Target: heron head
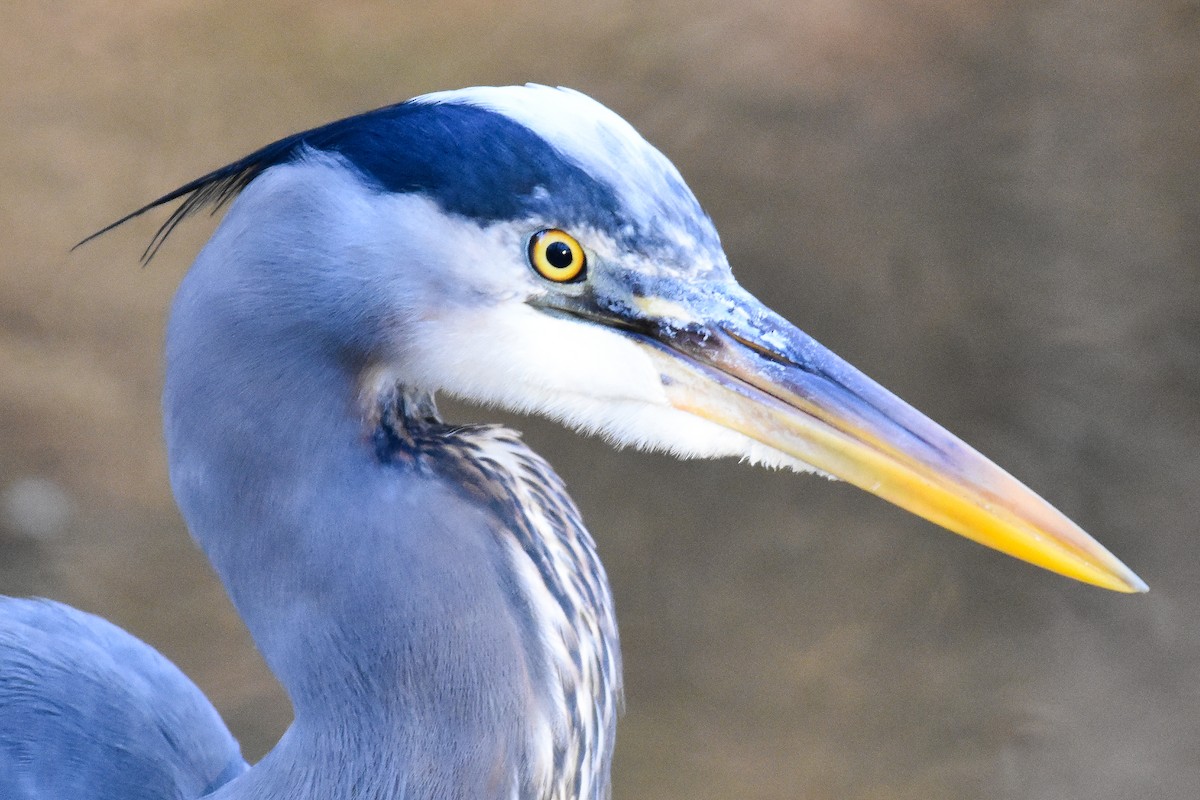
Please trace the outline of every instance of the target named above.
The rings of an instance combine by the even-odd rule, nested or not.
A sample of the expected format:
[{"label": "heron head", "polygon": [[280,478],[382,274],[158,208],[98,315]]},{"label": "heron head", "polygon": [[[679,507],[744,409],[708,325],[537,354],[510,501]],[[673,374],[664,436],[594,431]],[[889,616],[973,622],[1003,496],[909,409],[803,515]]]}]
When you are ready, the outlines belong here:
[{"label": "heron head", "polygon": [[520,411],[541,413],[615,442],[696,457],[733,457],[839,477],[966,537],[1068,576],[1119,591],[1144,591],[1141,580],[1077,526],[1012,477],[767,308],[736,284],[712,223],[671,163],[616,114],[578,92],[538,86],[469,89],[430,95],[289,137],[161,199],[187,198],[163,230],[196,208],[246,189],[215,238],[251,257],[285,263],[294,306],[318,327],[333,317],[363,354],[370,378]]}]

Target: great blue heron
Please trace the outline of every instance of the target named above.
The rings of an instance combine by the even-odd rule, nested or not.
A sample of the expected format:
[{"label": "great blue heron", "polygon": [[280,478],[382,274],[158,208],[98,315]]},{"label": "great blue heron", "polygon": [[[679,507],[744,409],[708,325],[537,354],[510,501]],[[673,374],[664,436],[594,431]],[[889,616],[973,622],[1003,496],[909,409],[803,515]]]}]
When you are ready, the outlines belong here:
[{"label": "great blue heron", "polygon": [[735,283],[715,229],[674,167],[615,113],[570,90],[528,85],[433,94],[296,134],[187,184],[121,220],[182,197],[147,249],[148,258],[188,213],[234,203],[179,288],[168,328],[164,413],[172,487],[189,529],[210,559],[294,708],[295,722],[263,761],[249,768],[214,710],[188,680],[148,646],[97,618],[48,601],[6,600],[0,625],[0,793],[6,798],[238,798],[605,798],[622,678],[612,598],[594,547],[558,477],[509,430],[442,423],[433,403],[435,393],[547,416],[618,442],[693,457],[730,457],[840,477],[965,536],[1066,575],[1118,591],[1143,591],[1146,585],[1107,551],[1024,486],[763,306]]}]

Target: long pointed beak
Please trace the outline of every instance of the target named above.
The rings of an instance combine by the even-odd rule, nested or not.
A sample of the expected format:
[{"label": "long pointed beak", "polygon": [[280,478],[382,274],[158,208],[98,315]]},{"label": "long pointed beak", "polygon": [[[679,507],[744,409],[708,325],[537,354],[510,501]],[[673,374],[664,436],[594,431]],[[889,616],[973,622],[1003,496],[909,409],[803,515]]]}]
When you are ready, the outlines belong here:
[{"label": "long pointed beak", "polygon": [[659,367],[669,400],[675,407],[725,426],[868,491],[923,518],[984,545],[1077,580],[1120,592],[1145,592],[1148,585],[1093,538],[1019,481],[741,290],[701,305],[721,309],[717,314],[693,314],[691,322],[667,321],[651,313],[640,314],[640,326],[629,334],[646,347]]}]

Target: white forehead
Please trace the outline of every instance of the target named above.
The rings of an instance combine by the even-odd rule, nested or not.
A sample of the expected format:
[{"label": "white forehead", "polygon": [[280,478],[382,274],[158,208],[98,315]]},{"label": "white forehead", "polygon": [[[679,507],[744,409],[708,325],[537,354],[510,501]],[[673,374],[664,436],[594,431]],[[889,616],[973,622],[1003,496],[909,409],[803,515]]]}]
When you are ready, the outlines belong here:
[{"label": "white forehead", "polygon": [[568,88],[528,84],[524,86],[478,87],[434,93],[415,98],[413,102],[465,103],[499,113],[525,126],[595,178],[609,185],[631,212],[648,217],[674,205],[677,212],[703,214],[697,202],[673,164],[641,136],[633,126],[608,108],[584,94]]}]

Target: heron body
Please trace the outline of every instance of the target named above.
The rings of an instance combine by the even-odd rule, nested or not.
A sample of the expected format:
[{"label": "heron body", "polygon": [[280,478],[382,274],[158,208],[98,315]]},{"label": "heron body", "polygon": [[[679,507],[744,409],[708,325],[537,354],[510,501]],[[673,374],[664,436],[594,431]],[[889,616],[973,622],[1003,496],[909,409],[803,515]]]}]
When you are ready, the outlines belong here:
[{"label": "heron body", "polygon": [[[136,213],[182,197],[147,255],[191,212],[232,199],[231,209],[179,287],[168,328],[163,409],[172,488],[191,533],[205,551],[294,708],[295,722],[262,762],[239,772],[240,756],[212,776],[213,798],[507,798],[559,800],[606,798],[622,678],[612,598],[596,551],[558,477],[509,430],[447,425],[436,416],[434,393],[541,414],[622,443],[700,457],[727,456],[843,477],[958,532],[1082,580],[1124,590],[1145,588],[1120,562],[1020,484],[754,300],[734,282],[714,227],[673,166],[618,116],[577,92],[530,86],[472,89],[426,96],[289,137],[184,186]],[[28,791],[39,757],[59,744],[52,730],[37,728],[48,745],[1,726],[0,753],[24,754],[0,784],[5,798],[108,797],[102,779],[86,792]],[[132,772],[174,756],[139,739]],[[180,675],[161,700],[184,705],[195,690]],[[25,660],[31,675],[56,646],[49,640]],[[200,726],[227,745],[223,726],[210,717]],[[14,690],[0,678],[0,710]],[[106,624],[67,611],[85,628]],[[196,797],[184,784],[166,797]],[[102,749],[77,756],[95,766]],[[87,697],[112,694],[100,684]]]},{"label": "heron body", "polygon": [[156,651],[119,628],[95,616],[50,601],[0,598],[0,796],[9,800],[100,797],[145,800],[200,797],[248,769],[237,744],[208,700],[177,668]]}]

